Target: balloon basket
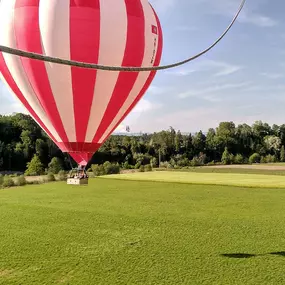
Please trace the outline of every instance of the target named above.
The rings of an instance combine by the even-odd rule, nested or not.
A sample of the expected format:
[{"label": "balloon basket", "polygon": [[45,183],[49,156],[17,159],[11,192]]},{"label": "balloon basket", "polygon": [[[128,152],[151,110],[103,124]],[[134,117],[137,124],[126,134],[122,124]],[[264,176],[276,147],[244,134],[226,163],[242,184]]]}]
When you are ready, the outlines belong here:
[{"label": "balloon basket", "polygon": [[70,185],[88,185],[88,178],[82,178],[84,179],[76,178],[68,178],[67,180],[67,184]]},{"label": "balloon basket", "polygon": [[86,171],[84,170],[86,169],[76,168],[71,170],[67,179],[67,184],[70,185],[88,185],[88,181],[89,179]]}]

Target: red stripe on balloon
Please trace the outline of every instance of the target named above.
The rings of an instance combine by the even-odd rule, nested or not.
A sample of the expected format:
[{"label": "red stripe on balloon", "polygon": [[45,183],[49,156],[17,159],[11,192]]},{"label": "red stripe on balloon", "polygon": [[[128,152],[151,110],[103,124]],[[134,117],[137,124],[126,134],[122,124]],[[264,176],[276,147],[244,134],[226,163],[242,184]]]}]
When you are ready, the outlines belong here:
[{"label": "red stripe on balloon", "polygon": [[81,165],[86,166],[91,158],[92,158],[93,154],[91,153],[71,153],[73,152],[69,153],[69,154],[77,163]]},{"label": "red stripe on balloon", "polygon": [[[140,1],[125,0],[126,7],[128,20],[127,33],[127,38],[125,52],[122,65],[125,66],[141,66],[143,61],[145,45],[145,21],[143,8]],[[132,89],[135,83],[139,73],[137,72],[120,72],[111,98],[101,122],[93,140],[93,142],[98,142],[108,127],[116,116],[118,112],[123,105]]]},{"label": "red stripe on balloon", "polygon": [[[80,143],[74,142],[69,142],[69,149],[66,150],[66,152],[72,152],[83,153],[87,152],[89,153],[93,153],[95,152],[100,148],[101,144],[97,143],[93,143],[79,142]],[[57,143],[60,147],[64,147],[64,142],[59,142]]]},{"label": "red stripe on balloon", "polygon": [[0,52],[0,65],[1,69],[0,70],[4,78],[11,89],[23,105],[27,110],[34,118],[42,129],[46,132],[51,139],[57,144],[56,140],[38,116],[31,107],[18,87],[13,78],[7,66],[4,58],[2,52]]},{"label": "red stripe on balloon", "polygon": [[[62,149],[63,150],[69,146],[67,137],[53,94],[44,62],[21,57],[23,68],[38,99],[48,118],[54,127],[60,137],[65,143]],[[39,0],[17,0],[15,10],[15,35],[18,49],[41,54],[44,54],[41,43],[41,38],[39,22]]]},{"label": "red stripe on balloon", "polygon": [[[109,133],[106,137],[102,143],[103,144],[116,129],[119,125],[133,109],[141,99],[149,87],[154,78],[156,74],[156,71],[152,71],[149,76],[142,90],[128,109],[123,116]],[[154,66],[158,66],[160,62],[162,54],[163,42],[163,38],[161,26],[158,18],[157,15],[154,10],[153,11],[155,15],[158,28],[158,48],[155,59],[154,64]]]},{"label": "red stripe on balloon", "polygon": [[[71,59],[73,60],[92,63],[98,63],[100,36],[100,0],[71,0],[70,5],[70,47]],[[77,151],[81,150],[79,146],[81,142],[84,142],[86,134],[94,93],[94,88],[96,80],[97,70],[81,69],[83,68],[71,67],[72,79],[72,83],[74,106],[74,110],[76,134],[78,144]]]}]

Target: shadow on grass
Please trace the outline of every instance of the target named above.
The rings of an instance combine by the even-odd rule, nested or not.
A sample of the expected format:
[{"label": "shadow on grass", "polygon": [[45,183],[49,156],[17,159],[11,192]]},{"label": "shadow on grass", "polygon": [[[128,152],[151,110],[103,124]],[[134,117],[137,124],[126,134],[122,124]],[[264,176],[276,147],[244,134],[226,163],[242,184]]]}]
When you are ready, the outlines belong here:
[{"label": "shadow on grass", "polygon": [[222,256],[230,258],[249,258],[257,256],[255,254],[239,253],[231,253],[229,254],[221,254]]},{"label": "shadow on grass", "polygon": [[257,254],[241,253],[235,253],[221,254],[221,256],[229,258],[244,259],[255,257],[269,255],[273,255],[285,257],[285,251],[281,251],[279,252],[274,252],[262,254]]},{"label": "shadow on grass", "polygon": [[285,257],[285,251],[281,251],[279,252],[275,252],[269,253],[272,255],[276,255]]}]

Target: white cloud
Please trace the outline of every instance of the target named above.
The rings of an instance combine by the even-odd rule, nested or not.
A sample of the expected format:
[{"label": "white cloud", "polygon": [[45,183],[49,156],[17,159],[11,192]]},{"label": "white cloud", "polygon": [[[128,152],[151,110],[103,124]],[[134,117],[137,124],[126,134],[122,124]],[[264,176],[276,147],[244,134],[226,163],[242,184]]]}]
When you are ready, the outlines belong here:
[{"label": "white cloud", "polygon": [[275,20],[263,15],[254,13],[255,12],[244,11],[244,14],[241,14],[240,17],[239,21],[245,23],[250,23],[260,27],[274,27],[278,25],[278,22]]},{"label": "white cloud", "polygon": [[175,2],[175,0],[151,0],[150,2],[153,6],[156,11],[157,9],[160,13],[164,13],[168,11],[174,6]]},{"label": "white cloud", "polygon": [[164,73],[169,74],[177,76],[186,76],[193,73],[198,72],[208,72],[210,71],[213,75],[214,76],[227,76],[235,73],[243,69],[244,69],[244,67],[225,62],[213,60],[204,60],[202,61],[193,63],[194,68],[190,69],[184,68],[186,67],[174,69],[170,71]]},{"label": "white cloud", "polygon": [[125,132],[126,126],[130,126],[131,130],[131,132],[137,132],[141,131],[137,129],[141,122],[146,123],[148,125],[147,129],[151,128],[149,120],[147,120],[148,116],[147,117],[148,113],[162,108],[163,106],[164,105],[158,103],[154,103],[150,101],[145,99],[141,99],[140,101],[135,107],[129,114],[122,123],[117,129],[116,132]]},{"label": "white cloud", "polygon": [[247,87],[242,91],[249,92],[255,92],[260,91],[267,92],[272,94],[272,92],[279,92],[283,93],[283,92],[285,89],[285,85],[283,84],[277,84],[271,85],[267,84],[265,85],[261,83],[260,84],[252,85]]},{"label": "white cloud", "polygon": [[123,124],[121,124],[115,129],[114,133],[122,133],[120,134],[124,133],[128,133],[127,130],[127,125]]},{"label": "white cloud", "polygon": [[186,76],[195,72],[195,70],[194,69],[180,68],[176,68],[178,69],[169,70],[171,71],[166,71],[165,74],[168,74],[176,76]]},{"label": "white cloud", "polygon": [[166,90],[162,87],[160,87],[153,85],[152,85],[148,88],[147,93],[156,95],[161,94]]},{"label": "white cloud", "polygon": [[158,109],[162,107],[162,104],[157,104],[153,103],[148,100],[144,99],[141,99],[140,101],[135,107],[132,111],[132,113],[136,113],[147,112]]},{"label": "white cloud", "polygon": [[265,113],[263,108],[259,108],[256,104],[247,107],[249,108],[240,111],[238,107],[235,108],[227,106],[222,105],[213,107],[206,107],[196,108],[192,110],[183,110],[169,113],[163,115],[159,117],[155,120],[151,131],[157,131],[168,128],[170,126],[174,127],[175,129],[179,129],[183,132],[196,132],[200,130],[206,132],[209,128],[213,128],[217,127],[220,122],[225,121],[233,121],[236,125],[246,123],[252,125],[255,121],[260,120],[273,124],[273,123],[280,124],[284,123],[284,117],[280,116],[280,112],[271,112]]},{"label": "white cloud", "polygon": [[223,91],[232,89],[236,90],[243,87],[249,86],[252,83],[248,82],[243,82],[241,83],[234,83],[218,84],[206,87],[202,87],[198,89],[193,89],[189,91],[178,94],[179,99],[184,99],[190,97],[198,97],[205,100],[215,102],[222,100],[218,98],[213,96],[209,96],[217,93]]},{"label": "white cloud", "polygon": [[27,113],[26,109],[24,108],[19,100],[8,88],[0,79],[0,114],[7,115],[18,112]]},{"label": "white cloud", "polygon": [[[209,125],[208,120],[214,121],[213,120],[216,108],[196,108],[195,110],[183,111],[178,111],[169,113],[161,116],[155,120],[156,126],[158,130],[169,126],[173,126],[174,128],[178,128],[182,131],[196,131],[200,129],[207,129]],[[197,125],[197,119],[200,122]]]},{"label": "white cloud", "polygon": [[211,60],[209,60],[204,62],[204,66],[210,70],[211,69],[218,69],[216,73],[214,73],[214,76],[225,76],[230,75],[239,71],[243,69],[244,67],[224,62]]},{"label": "white cloud", "polygon": [[270,79],[277,79],[284,78],[284,74],[280,73],[272,73],[265,72],[261,73],[261,75],[266,77]]},{"label": "white cloud", "polygon": [[[259,8],[257,3],[261,4],[260,0],[255,3],[252,1],[247,1],[244,6],[242,11],[237,19],[238,22],[243,23],[247,23],[252,24],[259,27],[273,27],[279,24],[277,21],[256,11]],[[207,0],[201,1],[206,2],[208,6],[208,10],[212,14],[217,14],[225,16],[229,18],[232,18],[235,12],[238,8],[242,0],[223,0],[217,1]],[[253,6],[256,5],[256,7]]]},{"label": "white cloud", "polygon": [[174,30],[179,31],[189,31],[187,32],[192,31],[198,31],[199,29],[198,27],[192,26],[188,25],[190,26],[183,25],[185,26],[176,26],[174,29]]},{"label": "white cloud", "polygon": [[216,66],[222,67],[221,68],[221,70],[213,75],[218,76],[225,76],[230,75],[237,72],[237,71],[241,71],[239,70],[244,69],[240,66],[238,66],[225,63],[221,63]]},{"label": "white cloud", "polygon": [[10,115],[14,113],[27,113],[26,109],[23,107],[21,103],[16,101],[14,102],[3,102],[2,98],[0,98],[0,114],[5,115]]}]

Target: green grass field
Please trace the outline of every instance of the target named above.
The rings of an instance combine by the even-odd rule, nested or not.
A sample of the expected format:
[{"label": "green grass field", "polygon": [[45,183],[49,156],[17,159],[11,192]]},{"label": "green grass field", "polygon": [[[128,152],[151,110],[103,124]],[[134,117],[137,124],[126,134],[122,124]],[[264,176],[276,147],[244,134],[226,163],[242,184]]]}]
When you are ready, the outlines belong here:
[{"label": "green grass field", "polygon": [[281,175],[285,176],[285,170],[274,169],[270,169],[270,168],[267,164],[268,169],[264,169],[263,167],[258,168],[260,169],[248,168],[231,168],[207,167],[196,167],[185,169],[156,169],[156,171],[177,172],[184,172],[203,173],[226,173],[235,174],[233,173],[242,174],[254,174],[275,175]]},{"label": "green grass field", "polygon": [[[284,209],[285,197],[285,189],[275,189],[273,183],[280,185],[278,179],[283,177],[267,175],[272,184],[272,188],[247,188],[239,187],[198,185],[145,181],[127,181],[115,179],[92,178],[88,187],[68,186],[64,183],[53,183],[0,190],[0,213],[1,217],[0,238],[0,284],[69,284],[73,285],[104,284],[176,284],[285,284],[284,266],[285,262],[285,213]],[[158,172],[154,173],[131,174],[145,179],[147,175],[162,175]],[[174,180],[172,175],[177,172],[164,173],[164,180]],[[184,173],[193,179],[198,174]],[[199,179],[207,179],[208,174],[202,174]],[[257,175],[256,180],[263,179],[265,175]],[[227,177],[221,174],[219,181]],[[254,175],[250,175],[250,179],[254,180]],[[215,178],[211,176],[207,182]]]},{"label": "green grass field", "polygon": [[104,176],[104,179],[132,180],[139,181],[167,182],[174,183],[184,183],[210,185],[220,185],[237,186],[252,187],[285,188],[285,176],[278,175],[262,174],[229,173],[194,172],[188,171],[155,171],[151,172],[142,172]]}]

